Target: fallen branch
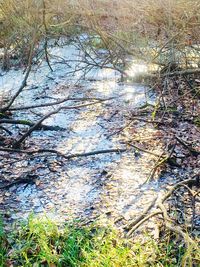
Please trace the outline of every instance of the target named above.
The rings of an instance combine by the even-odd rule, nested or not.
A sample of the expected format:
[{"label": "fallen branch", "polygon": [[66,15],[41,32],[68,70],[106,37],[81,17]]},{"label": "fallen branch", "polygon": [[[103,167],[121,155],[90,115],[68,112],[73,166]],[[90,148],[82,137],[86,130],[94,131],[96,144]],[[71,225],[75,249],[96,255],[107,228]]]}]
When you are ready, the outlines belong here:
[{"label": "fallen branch", "polygon": [[15,107],[8,109],[11,111],[24,110],[38,108],[44,107],[48,107],[58,105],[64,103],[68,101],[103,101],[115,99],[117,97],[106,98],[108,99],[96,98],[80,98],[66,97],[68,98],[61,99],[57,101],[48,103],[44,103],[35,105],[25,106],[19,107]]},{"label": "fallen branch", "polygon": [[199,74],[200,72],[200,68],[196,68],[198,69],[194,69],[178,70],[176,71],[157,74],[149,74],[145,75],[145,77],[154,78],[162,77],[160,78],[167,77],[179,76],[192,75]]},{"label": "fallen branch", "polygon": [[180,137],[175,136],[176,140],[186,149],[190,151],[189,152],[194,156],[196,156],[200,155],[200,151],[198,151],[193,148],[189,145],[184,142],[184,141],[179,138]]},{"label": "fallen branch", "polygon": [[147,221],[151,218],[157,215],[162,214],[162,213],[163,212],[158,210],[154,212],[143,218],[139,221],[138,222],[132,229],[131,228],[127,234],[127,237],[129,237],[134,233],[132,232],[136,232],[134,231],[139,228],[143,223]]},{"label": "fallen branch", "polygon": [[[68,106],[60,107],[57,109],[45,115],[37,122],[17,141],[13,144],[13,148],[18,148],[23,141],[34,131],[42,124],[42,122],[51,116],[56,114],[62,110],[66,110],[77,109],[90,106],[93,105],[99,104],[99,103],[103,102],[102,99],[101,101],[97,101],[92,103],[85,104],[81,104],[76,106]],[[106,100],[103,101],[107,101],[107,98]]]},{"label": "fallen branch", "polygon": [[0,147],[0,151],[2,151],[12,153],[18,153],[31,155],[35,154],[44,153],[49,153],[56,154],[56,155],[68,160],[74,158],[81,157],[94,156],[99,154],[114,153],[122,153],[127,151],[128,150],[124,148],[112,149],[100,150],[83,153],[78,153],[66,155],[58,151],[51,149],[46,149],[30,150],[26,150],[14,149],[10,148]]},{"label": "fallen branch", "polygon": [[[188,179],[184,181],[182,181],[174,185],[163,197],[158,199],[157,197],[153,199],[153,200],[150,204],[142,213],[139,217],[129,223],[125,228],[125,229],[129,230],[127,234],[128,238],[129,237],[133,234],[136,229],[151,218],[159,214],[163,214],[163,219],[167,228],[171,230],[174,229],[175,232],[179,234],[183,237],[185,241],[188,237],[179,227],[172,225],[172,221],[169,217],[166,209],[164,206],[164,202],[172,195],[174,191],[178,189],[179,187],[187,185],[197,185],[198,181],[198,177],[195,178],[197,179]],[[156,211],[148,215],[148,212],[153,208],[157,209],[156,210]],[[193,244],[194,244],[193,240],[189,237],[189,242]]]},{"label": "fallen branch", "polygon": [[[161,157],[160,155],[145,149],[137,146],[137,145],[130,143],[132,142],[127,142],[128,145],[136,149],[145,153],[147,153],[151,155],[155,156],[159,158]],[[162,156],[164,158],[167,156],[163,155]]]},{"label": "fallen branch", "polygon": [[160,155],[155,165],[146,181],[142,184],[144,184],[152,180],[158,168],[164,164],[170,161],[171,159],[171,157],[174,151],[176,144],[175,144],[171,150],[169,154],[170,155],[164,156],[164,152]]},{"label": "fallen branch", "polygon": [[10,135],[12,135],[12,132],[4,127],[2,126],[0,126],[0,130],[1,129]]},{"label": "fallen branch", "polygon": [[120,129],[112,133],[107,136],[108,138],[113,136],[117,134],[119,134],[131,125],[134,121],[135,120],[131,120],[130,122]]},{"label": "fallen branch", "polygon": [[[20,125],[24,125],[31,126],[31,127],[35,125],[36,124],[27,120],[21,120],[5,119],[0,119],[0,124],[7,124],[18,125],[18,124]],[[34,130],[40,130],[40,129],[44,130],[55,131],[61,130],[65,130],[66,129],[59,126],[51,126],[40,124],[42,125],[40,125]]]},{"label": "fallen branch", "polygon": [[177,233],[178,234],[183,237],[184,240],[187,247],[191,246],[190,245],[190,244],[194,246],[195,247],[198,245],[190,238],[188,234],[184,233],[181,228],[173,224],[173,222],[169,217],[167,213],[167,211],[161,199],[159,202],[158,200],[158,206],[159,208],[162,212],[163,217],[166,228],[173,232]]},{"label": "fallen branch", "polygon": [[143,184],[150,182],[153,178],[156,172],[159,167],[166,163],[169,158],[170,157],[166,156],[163,158],[162,159],[163,155],[163,152],[158,159],[155,165],[151,171],[149,176],[145,182]]},{"label": "fallen branch", "polygon": [[166,201],[173,193],[173,192],[183,185],[188,184],[186,185],[193,186],[198,185],[199,181],[198,179],[198,175],[194,178],[196,179],[188,179],[180,182],[174,185],[165,195],[162,199],[162,203],[164,203],[164,201]]},{"label": "fallen branch", "polygon": [[37,176],[33,174],[28,173],[24,175],[22,176],[24,177],[20,177],[13,181],[5,185],[0,187],[0,190],[8,189],[13,186],[15,185],[24,183],[25,184],[30,184],[34,183],[34,179],[35,180]]},{"label": "fallen branch", "polygon": [[131,221],[125,228],[127,230],[129,230],[139,223],[140,221],[144,219],[144,218],[147,214],[152,208],[154,206],[157,199],[157,195],[150,204],[148,207],[147,205],[147,207],[138,218]]},{"label": "fallen branch", "polygon": [[161,77],[168,76],[170,77],[175,76],[180,76],[187,75],[198,74],[200,73],[200,69],[198,68],[196,69],[190,69],[178,71],[170,72],[171,73],[162,74]]}]

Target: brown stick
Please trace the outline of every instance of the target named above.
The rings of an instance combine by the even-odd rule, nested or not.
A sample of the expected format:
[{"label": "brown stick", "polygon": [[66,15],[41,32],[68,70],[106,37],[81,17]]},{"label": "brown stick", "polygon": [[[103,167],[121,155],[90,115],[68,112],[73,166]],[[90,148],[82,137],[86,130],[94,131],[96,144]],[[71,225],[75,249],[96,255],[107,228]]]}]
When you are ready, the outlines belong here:
[{"label": "brown stick", "polygon": [[98,104],[104,101],[96,101],[96,102],[85,104],[83,104],[75,106],[60,107],[57,109],[51,112],[50,112],[44,116],[37,122],[17,141],[13,144],[13,148],[19,148],[20,144],[34,131],[40,126],[42,122],[51,116],[58,113],[59,111],[63,110],[78,109],[80,108],[89,106]]},{"label": "brown stick", "polygon": [[3,113],[9,109],[15,100],[25,87],[26,87],[28,78],[31,71],[31,66],[32,68],[31,64],[29,65],[24,78],[21,84],[21,85],[17,91],[6,106],[0,109],[0,112]]},{"label": "brown stick", "polygon": [[175,136],[176,140],[185,148],[188,150],[189,150],[189,151],[193,156],[197,156],[200,155],[200,151],[198,151],[194,149],[189,145],[187,145],[184,141],[179,138],[180,137]]},{"label": "brown stick", "polygon": [[128,150],[124,148],[111,149],[94,151],[83,153],[77,153],[69,155],[66,155],[58,151],[51,149],[45,149],[31,150],[26,150],[14,149],[10,148],[0,147],[0,151],[8,152],[13,153],[18,153],[31,155],[35,154],[44,153],[50,153],[55,154],[68,160],[73,158],[80,157],[84,157],[96,155],[100,154],[113,153],[122,153],[127,151]]},{"label": "brown stick", "polygon": [[139,225],[140,226],[145,222],[149,220],[151,218],[159,214],[162,214],[162,211],[158,211],[160,210],[156,211],[152,213],[145,217],[141,220],[130,230],[129,231],[127,234],[127,235],[129,238],[138,227],[139,229]]},{"label": "brown stick", "polygon": [[[160,155],[145,149],[139,147],[134,144],[130,143],[132,142],[127,142],[128,145],[136,149],[145,153],[147,153],[151,155],[155,156],[159,158],[162,157]],[[167,157],[165,156],[167,155],[162,155],[163,158]]]},{"label": "brown stick", "polygon": [[[139,218],[133,221],[126,227],[129,231],[127,234],[127,236],[131,236],[136,229],[145,222],[154,216],[158,215],[159,214],[163,214],[163,217],[165,221],[166,227],[169,229],[173,229],[172,225],[168,222],[172,222],[167,214],[167,213],[166,209],[163,204],[173,193],[175,190],[182,186],[186,184],[195,184],[196,180],[192,179],[188,179],[184,181],[182,181],[176,184],[161,198],[157,201],[154,198],[153,200],[143,213],[139,216]],[[182,235],[184,239],[186,238],[186,234],[183,231],[176,227],[175,232],[176,232]],[[154,206],[155,204],[155,208],[160,209],[160,211],[158,210],[153,213],[152,213],[149,215],[147,215],[148,211],[152,209]],[[133,228],[130,227],[133,226]],[[191,238],[190,241],[192,240]]]},{"label": "brown stick", "polygon": [[129,230],[135,226],[137,223],[138,225],[138,222],[142,220],[147,214],[155,204],[155,203],[157,199],[157,195],[150,204],[142,213],[138,218],[130,222],[128,226],[125,227],[125,229]]},{"label": "brown stick", "polygon": [[28,78],[30,74],[32,67],[32,61],[34,50],[35,45],[37,38],[37,33],[38,29],[35,29],[33,40],[30,50],[29,56],[28,65],[25,76],[21,84],[21,85],[17,91],[6,106],[1,109],[0,108],[0,112],[4,113],[6,111],[10,108],[16,99],[25,87],[26,87]]},{"label": "brown stick", "polygon": [[49,103],[45,103],[34,105],[27,106],[21,107],[15,107],[8,109],[11,111],[22,110],[38,108],[44,107],[48,107],[56,105],[61,104],[68,101],[91,101],[95,100],[99,101],[103,101],[115,99],[117,97],[106,98],[108,99],[96,98],[78,98],[69,97],[53,102]]},{"label": "brown stick", "polygon": [[[23,125],[31,126],[31,127],[35,125],[35,123],[29,121],[23,120],[6,119],[5,119],[0,119],[0,124],[4,124]],[[58,126],[51,126],[40,124],[42,125],[37,126],[39,127],[34,130],[36,130],[40,129],[47,130],[51,131],[51,130],[55,131],[53,130],[64,130],[66,129]]]}]

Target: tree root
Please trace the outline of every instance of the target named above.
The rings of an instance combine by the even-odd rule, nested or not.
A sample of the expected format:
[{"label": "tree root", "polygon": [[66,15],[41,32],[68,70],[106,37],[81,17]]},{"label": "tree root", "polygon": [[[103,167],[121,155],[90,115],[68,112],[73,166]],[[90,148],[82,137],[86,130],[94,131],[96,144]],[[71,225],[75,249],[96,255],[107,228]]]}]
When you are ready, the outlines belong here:
[{"label": "tree root", "polygon": [[138,224],[141,220],[143,220],[151,208],[154,206],[157,199],[157,195],[150,204],[142,213],[138,218],[130,222],[129,225],[128,225],[124,228],[127,230],[133,229],[134,226]]},{"label": "tree root", "polygon": [[[180,235],[184,239],[185,243],[188,247],[191,245],[196,248],[197,244],[189,237],[189,235],[182,230],[181,227],[177,226],[169,216],[167,212],[167,210],[164,205],[164,202],[179,188],[183,186],[184,187],[191,192],[192,192],[189,187],[190,186],[192,185],[197,186],[199,185],[199,181],[198,176],[194,178],[196,179],[188,179],[184,181],[182,181],[176,184],[163,196],[159,197],[155,197],[148,207],[147,207],[139,217],[129,223],[124,229],[128,230],[127,237],[131,237],[136,230],[144,223],[153,217],[162,214],[162,219],[166,228],[173,232],[174,232]],[[148,214],[154,207],[155,211],[154,211],[149,214]],[[192,193],[193,198],[197,195]]]}]

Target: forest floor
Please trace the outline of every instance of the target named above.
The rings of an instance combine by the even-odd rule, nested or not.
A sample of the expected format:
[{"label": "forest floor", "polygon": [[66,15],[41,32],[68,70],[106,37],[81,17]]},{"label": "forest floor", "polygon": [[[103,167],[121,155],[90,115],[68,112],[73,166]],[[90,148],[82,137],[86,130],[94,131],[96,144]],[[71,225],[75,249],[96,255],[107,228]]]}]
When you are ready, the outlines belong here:
[{"label": "forest floor", "polygon": [[[55,221],[66,222],[72,219],[78,219],[86,223],[98,220],[110,223],[122,231],[145,211],[156,197],[160,197],[166,194],[176,183],[189,179],[193,179],[194,183],[178,188],[167,203],[167,209],[175,225],[190,228],[191,236],[198,238],[200,223],[199,175],[200,153],[200,121],[199,80],[194,77],[192,82],[185,79],[165,79],[152,88],[129,82],[120,82],[120,77],[115,71],[106,69],[93,71],[80,80],[81,74],[69,75],[70,68],[58,63],[52,55],[53,74],[45,63],[31,73],[28,84],[11,109],[8,119],[28,122],[34,122],[55,108],[45,106],[27,109],[22,109],[22,107],[58,101],[68,97],[76,99],[68,101],[62,105],[70,107],[76,104],[84,104],[83,98],[87,99],[86,104],[93,98],[113,98],[107,101],[79,109],[64,110],[44,121],[45,125],[56,127],[53,131],[45,130],[33,132],[23,145],[22,150],[37,150],[52,149],[58,153],[39,153],[33,154],[7,152],[3,150],[19,138],[28,129],[23,123],[14,125],[0,124],[8,129],[10,133],[0,129],[1,133],[0,163],[1,185],[0,207],[6,230],[10,229],[11,222],[19,224],[33,213],[40,217],[45,215]],[[22,80],[23,75],[21,70],[11,70],[0,77],[1,94],[3,103],[16,90]],[[159,238],[160,230],[157,224],[158,219],[154,216],[144,227],[155,238]],[[73,54],[76,58],[76,52],[73,47],[63,47],[51,52],[66,59]],[[62,157],[59,153],[70,156],[79,153],[76,157],[69,159]],[[113,150],[109,154],[104,150]],[[87,156],[88,152],[95,153]],[[160,90],[165,87],[164,91]]]}]

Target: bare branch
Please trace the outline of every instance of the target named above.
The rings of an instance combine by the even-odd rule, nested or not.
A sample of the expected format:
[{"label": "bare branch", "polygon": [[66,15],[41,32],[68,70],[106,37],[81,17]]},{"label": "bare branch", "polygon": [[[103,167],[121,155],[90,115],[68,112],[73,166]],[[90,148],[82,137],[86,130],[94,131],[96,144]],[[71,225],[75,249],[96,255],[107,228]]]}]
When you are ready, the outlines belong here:
[{"label": "bare branch", "polygon": [[[66,110],[77,109],[90,106],[93,105],[94,105],[104,102],[102,101],[98,101],[94,102],[85,104],[82,104],[74,106],[68,106],[60,107],[57,109],[51,112],[50,112],[44,116],[37,122],[17,141],[13,144],[13,148],[18,148],[23,141],[34,131],[40,126],[42,122],[51,116],[56,114],[62,110]],[[106,99],[105,101],[107,101]]]},{"label": "bare branch", "polygon": [[49,153],[56,154],[56,155],[68,160],[74,158],[83,157],[92,156],[100,154],[115,153],[122,153],[127,151],[128,150],[124,148],[110,149],[100,150],[83,153],[78,153],[66,155],[56,150],[50,149],[44,149],[30,150],[26,150],[14,149],[10,148],[0,147],[0,151],[2,151],[12,153],[17,153],[30,155],[44,153]]}]

